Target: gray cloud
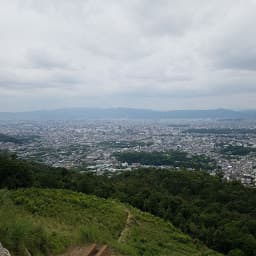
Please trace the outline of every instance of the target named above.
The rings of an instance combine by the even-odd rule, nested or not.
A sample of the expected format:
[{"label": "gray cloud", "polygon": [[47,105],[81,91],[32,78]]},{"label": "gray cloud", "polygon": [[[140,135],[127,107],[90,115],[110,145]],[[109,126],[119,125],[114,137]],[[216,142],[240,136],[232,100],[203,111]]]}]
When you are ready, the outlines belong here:
[{"label": "gray cloud", "polygon": [[116,106],[143,107],[166,109],[179,108],[207,108],[212,107],[255,108],[256,104],[251,99],[256,96],[256,52],[255,48],[256,36],[254,32],[256,1],[226,0],[207,1],[201,0],[186,1],[182,0],[139,0],[106,1],[100,0],[43,0],[2,0],[0,12],[0,92],[1,96],[0,111],[80,106],[97,106],[104,103],[107,107]]},{"label": "gray cloud", "polygon": [[27,54],[27,60],[28,58],[29,65],[31,68],[42,69],[57,69],[55,68],[62,69],[67,69],[68,67],[68,61],[63,58],[63,56],[56,56],[52,55],[46,51],[42,49],[38,49],[40,50],[30,50]]}]

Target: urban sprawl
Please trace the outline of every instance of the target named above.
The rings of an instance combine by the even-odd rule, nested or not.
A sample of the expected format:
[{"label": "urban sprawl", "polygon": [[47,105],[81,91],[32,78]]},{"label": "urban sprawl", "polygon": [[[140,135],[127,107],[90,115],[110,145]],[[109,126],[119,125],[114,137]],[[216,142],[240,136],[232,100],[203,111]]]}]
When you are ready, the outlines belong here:
[{"label": "urban sprawl", "polygon": [[[207,171],[212,175],[222,174],[225,180],[239,180],[245,185],[256,186],[256,121],[252,120],[141,120],[93,120],[87,121],[5,121],[0,122],[0,134],[17,140],[0,140],[0,150],[15,153],[19,158],[32,160],[56,167],[74,168],[81,172],[93,172],[99,175],[104,174],[110,175],[140,167],[151,167],[155,165],[145,165],[137,162],[131,163],[117,160],[116,153],[131,152],[185,152],[190,156],[200,155],[208,157],[216,162],[216,168]],[[170,168],[181,169],[175,165],[169,166],[164,165],[157,168]]]}]

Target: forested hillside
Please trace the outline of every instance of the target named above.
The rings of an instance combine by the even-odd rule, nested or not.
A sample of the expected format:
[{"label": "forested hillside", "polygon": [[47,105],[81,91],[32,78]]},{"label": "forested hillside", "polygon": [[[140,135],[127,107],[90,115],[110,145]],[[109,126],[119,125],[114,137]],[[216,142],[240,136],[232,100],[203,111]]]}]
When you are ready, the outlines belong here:
[{"label": "forested hillside", "polygon": [[222,252],[233,255],[232,251],[236,250],[236,255],[256,255],[256,190],[244,187],[239,183],[229,183],[223,182],[218,178],[211,177],[207,173],[201,172],[162,170],[147,170],[146,169],[127,173],[117,176],[112,179],[115,189],[113,196],[119,199],[143,210],[171,221],[185,232],[202,241],[210,247]]},{"label": "forested hillside", "polygon": [[256,190],[251,188],[247,188],[238,183],[227,183],[222,181],[220,177],[212,177],[205,172],[193,171],[183,171],[148,169],[142,169],[117,175],[110,178],[103,176],[95,176],[91,174],[81,174],[75,171],[71,171],[64,169],[57,169],[44,166],[15,159],[11,157],[2,156],[0,159],[0,173],[1,179],[0,184],[1,188],[37,187],[46,188],[55,188],[68,189],[107,198],[115,198],[129,204],[142,210],[163,218],[169,221],[186,233],[194,237],[195,241],[202,241],[209,247],[223,253],[230,255],[242,255],[251,256],[256,255]]}]

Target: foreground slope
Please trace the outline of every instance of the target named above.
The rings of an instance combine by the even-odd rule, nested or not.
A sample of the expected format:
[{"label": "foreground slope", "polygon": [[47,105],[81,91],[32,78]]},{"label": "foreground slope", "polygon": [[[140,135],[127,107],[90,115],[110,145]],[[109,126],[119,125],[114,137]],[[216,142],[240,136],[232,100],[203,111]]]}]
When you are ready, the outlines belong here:
[{"label": "foreground slope", "polygon": [[101,244],[106,244],[111,248],[113,255],[172,255],[176,256],[197,255],[220,255],[206,248],[185,235],[175,228],[171,224],[151,215],[112,200],[101,199],[94,196],[90,196],[65,190],[41,189],[20,189],[15,191],[5,190],[0,190],[0,239],[4,246],[10,250],[13,255],[27,255],[28,250],[33,255],[56,255],[65,251],[72,246],[80,245],[84,245],[94,242]]}]

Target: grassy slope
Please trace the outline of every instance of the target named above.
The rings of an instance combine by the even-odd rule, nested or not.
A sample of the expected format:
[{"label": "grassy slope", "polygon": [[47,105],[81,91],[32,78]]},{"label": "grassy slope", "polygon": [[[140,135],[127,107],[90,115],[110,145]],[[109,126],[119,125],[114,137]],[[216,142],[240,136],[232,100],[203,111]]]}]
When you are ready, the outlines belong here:
[{"label": "grassy slope", "polygon": [[[26,248],[34,255],[42,255],[57,254],[65,251],[68,247],[80,244],[85,244],[94,241],[107,244],[115,251],[117,255],[155,255],[191,256],[196,255],[220,255],[210,250],[199,244],[193,243],[191,239],[176,229],[171,224],[151,215],[117,202],[110,200],[101,199],[94,196],[89,196],[79,193],[62,190],[40,189],[22,189],[14,191],[0,190],[0,241],[15,255],[25,255]],[[126,224],[127,214],[128,207],[132,217],[128,229],[122,242],[118,242],[119,237]]]}]

